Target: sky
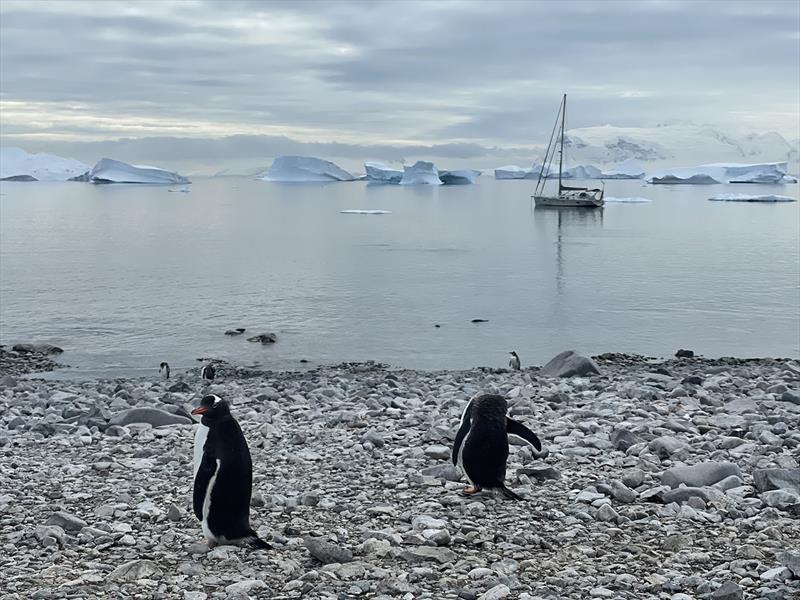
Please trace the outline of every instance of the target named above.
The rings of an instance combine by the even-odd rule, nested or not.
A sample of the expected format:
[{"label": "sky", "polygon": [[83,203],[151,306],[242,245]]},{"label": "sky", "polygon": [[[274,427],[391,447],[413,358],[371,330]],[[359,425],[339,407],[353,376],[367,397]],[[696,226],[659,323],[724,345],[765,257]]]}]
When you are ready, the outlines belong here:
[{"label": "sky", "polygon": [[0,143],[42,148],[70,142],[93,143],[124,138],[158,138],[151,143],[163,145],[179,138],[184,149],[191,139],[227,138],[233,152],[243,152],[254,135],[294,143],[442,147],[465,151],[472,147],[518,148],[547,142],[561,94],[569,93],[569,128],[603,125],[651,126],[676,120],[715,124],[727,130],[776,131],[791,141],[800,137],[800,3],[795,0],[700,1],[648,0],[418,2],[254,1],[4,1],[0,2]]}]

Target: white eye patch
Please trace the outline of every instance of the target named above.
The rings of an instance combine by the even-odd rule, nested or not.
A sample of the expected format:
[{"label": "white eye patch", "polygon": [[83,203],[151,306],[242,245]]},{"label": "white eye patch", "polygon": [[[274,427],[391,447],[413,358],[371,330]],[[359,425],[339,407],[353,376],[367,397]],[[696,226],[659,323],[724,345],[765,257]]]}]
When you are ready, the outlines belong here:
[{"label": "white eye patch", "polygon": [[216,407],[219,403],[221,400],[222,399],[218,396],[214,395],[213,394],[214,400],[213,406]]}]

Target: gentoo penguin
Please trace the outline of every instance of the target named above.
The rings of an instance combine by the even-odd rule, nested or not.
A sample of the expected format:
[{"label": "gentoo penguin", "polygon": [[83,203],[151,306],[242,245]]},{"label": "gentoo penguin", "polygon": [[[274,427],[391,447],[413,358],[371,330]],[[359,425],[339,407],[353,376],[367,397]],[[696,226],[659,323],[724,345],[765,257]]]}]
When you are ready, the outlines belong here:
[{"label": "gentoo penguin", "polygon": [[169,379],[170,375],[170,368],[168,363],[166,362],[161,362],[159,372],[164,372],[166,380],[167,379]]},{"label": "gentoo penguin", "polygon": [[210,364],[202,367],[200,374],[202,379],[206,380],[213,381],[215,377],[215,368]]},{"label": "gentoo penguin", "polygon": [[518,355],[515,351],[511,351],[510,353],[512,357],[509,362],[509,367],[513,370],[520,370],[521,366],[520,359]]},{"label": "gentoo penguin", "polygon": [[231,414],[228,403],[216,395],[206,395],[201,401],[200,405],[191,412],[195,415],[202,415],[202,424],[208,428],[207,436],[203,446],[202,456],[194,477],[193,507],[196,517],[202,522],[202,530],[212,548],[220,543],[246,544],[257,549],[269,549],[270,545],[260,539],[250,525],[249,512],[252,489],[252,463],[246,440],[238,423]]},{"label": "gentoo penguin", "polygon": [[542,446],[538,437],[524,425],[506,416],[507,402],[501,395],[485,394],[474,398],[469,402],[462,415],[461,424],[455,439],[452,455],[453,464],[459,466],[471,483],[471,487],[465,489],[464,493],[470,495],[485,489],[498,489],[507,497],[517,500],[523,499],[505,486],[506,463],[509,452],[508,435],[514,435],[531,445],[537,452],[541,452]]}]

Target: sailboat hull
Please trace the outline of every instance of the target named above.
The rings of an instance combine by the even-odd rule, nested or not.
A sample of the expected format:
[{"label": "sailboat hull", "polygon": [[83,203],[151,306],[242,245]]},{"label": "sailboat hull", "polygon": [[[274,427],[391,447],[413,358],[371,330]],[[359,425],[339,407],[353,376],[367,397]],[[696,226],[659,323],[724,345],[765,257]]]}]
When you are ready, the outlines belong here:
[{"label": "sailboat hull", "polygon": [[590,194],[571,194],[569,195],[554,196],[536,195],[534,197],[535,205],[543,207],[570,208],[599,208],[603,207],[604,203],[602,196],[598,197]]}]

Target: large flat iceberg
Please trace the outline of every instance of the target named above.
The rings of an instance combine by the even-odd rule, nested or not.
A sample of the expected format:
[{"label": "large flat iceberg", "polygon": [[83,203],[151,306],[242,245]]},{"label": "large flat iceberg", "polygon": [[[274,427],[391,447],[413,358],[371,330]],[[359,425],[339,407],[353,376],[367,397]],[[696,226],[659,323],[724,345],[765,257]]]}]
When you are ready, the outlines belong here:
[{"label": "large flat iceberg", "polygon": [[262,179],[275,182],[316,182],[339,181],[354,181],[355,177],[332,162],[320,158],[301,156],[280,156],[274,160],[268,172]]},{"label": "large flat iceberg", "polygon": [[737,194],[722,194],[709,198],[709,200],[714,201],[741,202],[795,202],[796,199],[788,196],[776,195],[759,195]]},{"label": "large flat iceberg", "polygon": [[84,177],[90,170],[89,166],[77,160],[44,153],[30,154],[18,147],[2,147],[0,151],[0,180],[25,181],[59,181],[78,180]]},{"label": "large flat iceberg", "polygon": [[480,171],[471,169],[463,169],[459,170],[445,170],[439,171],[439,177],[442,183],[446,185],[452,185],[475,184],[477,179],[481,173]]},{"label": "large flat iceberg", "polygon": [[393,169],[382,163],[378,162],[364,162],[366,177],[368,181],[383,183],[388,183],[395,184],[400,183],[404,173],[403,170]]},{"label": "large flat iceberg", "polygon": [[540,169],[525,169],[515,165],[507,165],[499,167],[494,170],[495,175],[495,179],[499,180],[514,179],[534,179],[538,178]]},{"label": "large flat iceberg", "polygon": [[676,168],[650,174],[647,178],[648,183],[659,184],[702,184],[725,183],[788,183],[792,178],[786,176],[787,163],[783,162],[750,164],[740,163],[717,163],[701,165],[693,167]]},{"label": "large flat iceberg", "polygon": [[439,177],[439,172],[433,163],[424,161],[417,161],[412,167],[404,166],[404,173],[399,185],[441,185],[442,181]]},{"label": "large flat iceberg", "polygon": [[103,158],[93,167],[89,175],[89,180],[93,183],[101,184],[112,183],[163,184],[169,185],[176,184],[187,184],[191,183],[187,178],[175,173],[158,167],[143,165],[133,165],[120,161],[107,158]]}]

